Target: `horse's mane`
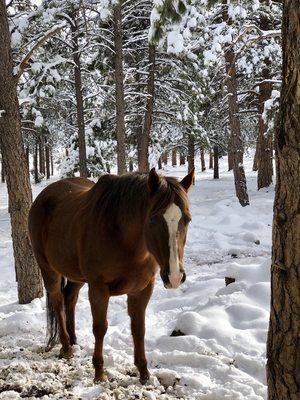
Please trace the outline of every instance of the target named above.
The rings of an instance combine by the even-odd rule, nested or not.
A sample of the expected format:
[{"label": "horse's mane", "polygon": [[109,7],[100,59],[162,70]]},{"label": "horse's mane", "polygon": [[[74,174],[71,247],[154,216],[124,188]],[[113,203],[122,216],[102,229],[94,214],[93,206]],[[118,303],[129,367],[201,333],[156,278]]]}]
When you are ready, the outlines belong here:
[{"label": "horse's mane", "polygon": [[187,197],[186,193],[176,178],[170,177],[160,177],[160,184],[156,192],[151,196],[148,184],[148,174],[135,173],[131,173],[120,176],[112,175],[106,175],[102,176],[90,191],[91,193],[89,207],[93,207],[96,217],[103,221],[107,218],[112,222],[126,223],[134,218],[143,218],[147,212],[152,216],[159,213],[163,213],[171,203],[176,202],[185,213],[189,214]]}]

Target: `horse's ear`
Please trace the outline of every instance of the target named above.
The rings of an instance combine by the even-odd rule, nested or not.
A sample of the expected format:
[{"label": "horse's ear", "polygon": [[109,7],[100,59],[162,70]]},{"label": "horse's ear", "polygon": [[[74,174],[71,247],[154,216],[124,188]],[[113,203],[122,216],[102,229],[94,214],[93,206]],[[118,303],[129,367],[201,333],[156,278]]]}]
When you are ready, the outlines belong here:
[{"label": "horse's ear", "polygon": [[194,182],[195,174],[195,168],[193,168],[180,182],[180,183],[186,192],[188,192],[191,186]]},{"label": "horse's ear", "polygon": [[157,190],[160,184],[160,178],[155,169],[156,168],[152,168],[149,173],[148,178],[148,186],[151,194],[154,194]]}]

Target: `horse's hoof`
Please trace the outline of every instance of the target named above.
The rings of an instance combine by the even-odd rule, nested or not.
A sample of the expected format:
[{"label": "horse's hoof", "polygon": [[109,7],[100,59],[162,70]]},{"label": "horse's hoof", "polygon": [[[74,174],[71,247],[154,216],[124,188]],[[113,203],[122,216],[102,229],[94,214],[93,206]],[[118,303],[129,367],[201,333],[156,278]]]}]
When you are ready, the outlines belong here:
[{"label": "horse's hoof", "polygon": [[148,373],[142,376],[140,376],[140,380],[139,378],[141,384],[144,385],[147,383],[150,377],[150,374]]},{"label": "horse's hoof", "polygon": [[72,358],[73,356],[73,351],[72,347],[67,348],[69,349],[65,349],[61,348],[59,355],[60,360],[61,359],[65,359],[68,360]]},{"label": "horse's hoof", "polygon": [[94,384],[100,384],[104,382],[108,381],[108,377],[107,376],[104,372],[102,373],[97,376],[95,376],[94,381],[93,379]]}]

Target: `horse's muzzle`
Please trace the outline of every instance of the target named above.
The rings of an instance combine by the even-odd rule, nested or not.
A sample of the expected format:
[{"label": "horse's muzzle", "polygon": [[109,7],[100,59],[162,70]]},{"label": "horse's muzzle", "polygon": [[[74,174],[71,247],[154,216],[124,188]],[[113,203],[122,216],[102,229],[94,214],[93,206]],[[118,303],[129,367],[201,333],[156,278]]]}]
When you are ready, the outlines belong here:
[{"label": "horse's muzzle", "polygon": [[180,274],[181,276],[180,278],[180,275],[177,279],[173,279],[169,277],[171,276],[166,272],[160,274],[163,282],[166,289],[174,288],[178,288],[186,279],[186,273],[183,271],[182,270]]}]

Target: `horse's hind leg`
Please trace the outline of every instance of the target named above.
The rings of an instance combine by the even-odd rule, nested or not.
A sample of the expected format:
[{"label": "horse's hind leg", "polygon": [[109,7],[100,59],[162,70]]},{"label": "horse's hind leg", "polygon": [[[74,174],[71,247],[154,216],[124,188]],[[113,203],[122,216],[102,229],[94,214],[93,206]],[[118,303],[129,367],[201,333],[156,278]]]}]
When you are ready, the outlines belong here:
[{"label": "horse's hind leg", "polygon": [[64,278],[59,273],[52,269],[43,255],[35,250],[35,257],[40,268],[47,293],[47,328],[49,337],[48,348],[52,348],[56,344],[57,332],[62,346],[60,353],[60,356],[64,358],[70,358],[72,355],[72,348],[71,348],[69,335],[67,331],[64,304],[63,288],[62,286]]},{"label": "horse's hind leg", "polygon": [[84,283],[74,282],[68,280],[67,284],[64,289],[65,313],[66,311],[66,325],[67,331],[69,335],[70,340],[70,344],[72,345],[76,344],[75,323],[75,308],[80,290]]},{"label": "horse's hind leg", "polygon": [[62,346],[60,352],[60,357],[68,359],[68,358],[72,357],[72,349],[69,336],[66,325],[66,318],[64,304],[64,298],[62,286],[62,281],[63,277],[56,273],[56,277],[55,281],[49,286],[48,284],[46,287],[47,293],[49,297],[48,312],[50,307],[54,311],[56,320],[57,321],[59,338]]}]

